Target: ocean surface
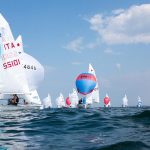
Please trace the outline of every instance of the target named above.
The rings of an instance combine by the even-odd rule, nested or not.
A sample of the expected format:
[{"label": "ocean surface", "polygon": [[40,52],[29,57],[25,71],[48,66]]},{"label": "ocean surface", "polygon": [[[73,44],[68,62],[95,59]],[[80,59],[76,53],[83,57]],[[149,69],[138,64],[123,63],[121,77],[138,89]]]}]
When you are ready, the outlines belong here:
[{"label": "ocean surface", "polygon": [[150,108],[148,107],[138,108],[134,107],[124,108],[106,108],[84,109],[57,109],[39,110],[39,108],[35,108],[16,106],[0,106],[0,150],[41,150],[39,149],[46,150],[150,150]]}]

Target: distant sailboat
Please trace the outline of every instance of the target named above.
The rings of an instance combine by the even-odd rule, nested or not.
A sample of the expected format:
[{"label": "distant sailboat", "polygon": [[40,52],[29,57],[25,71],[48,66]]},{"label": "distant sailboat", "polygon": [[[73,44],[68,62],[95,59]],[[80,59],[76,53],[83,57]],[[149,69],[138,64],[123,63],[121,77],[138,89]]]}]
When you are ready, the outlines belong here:
[{"label": "distant sailboat", "polygon": [[104,99],[104,107],[111,107],[110,99],[107,93]]},{"label": "distant sailboat", "polygon": [[123,100],[122,108],[123,107],[128,107],[128,99],[126,93],[125,95],[122,100]]},{"label": "distant sailboat", "polygon": [[71,104],[70,97],[68,96],[65,101],[66,103],[66,107],[69,107],[67,108],[71,107]]},{"label": "distant sailboat", "polygon": [[141,107],[142,105],[142,101],[139,95],[137,99],[138,101],[137,107]]},{"label": "distant sailboat", "polygon": [[25,102],[29,104],[40,105],[42,104],[39,96],[37,90],[30,90],[30,94],[27,94],[23,95]]},{"label": "distant sailboat", "polygon": [[78,76],[76,80],[76,85],[78,92],[81,95],[78,95],[82,98],[79,98],[78,107],[82,108],[97,107],[96,105],[99,104],[99,90],[98,83],[96,77],[95,71],[90,63],[89,66],[88,73],[83,73]]},{"label": "distant sailboat", "polygon": [[48,96],[42,100],[42,105],[40,109],[43,109],[52,108],[52,103],[50,94],[48,94]]},{"label": "distant sailboat", "polygon": [[79,98],[78,97],[77,91],[73,88],[73,92],[69,94],[69,97],[71,104],[70,103],[71,108],[77,108]]},{"label": "distant sailboat", "polygon": [[66,106],[65,103],[64,97],[62,93],[60,93],[60,96],[56,98],[56,104],[57,108],[62,108]]},{"label": "distant sailboat", "polygon": [[[95,106],[93,105],[99,103],[100,99],[99,98],[99,88],[97,78],[96,79],[96,86],[92,92],[90,94],[86,95],[86,101],[87,105],[92,105]],[[89,66],[88,73],[90,73],[94,75],[96,78],[96,74],[94,69],[90,63]]]},{"label": "distant sailboat", "polygon": [[99,93],[99,87],[98,82],[95,71],[91,64],[89,64],[89,68],[88,72],[93,74],[96,78],[97,81],[95,82],[97,82],[96,85],[96,86],[91,94],[92,94],[92,99],[93,103],[99,103],[100,102]]}]

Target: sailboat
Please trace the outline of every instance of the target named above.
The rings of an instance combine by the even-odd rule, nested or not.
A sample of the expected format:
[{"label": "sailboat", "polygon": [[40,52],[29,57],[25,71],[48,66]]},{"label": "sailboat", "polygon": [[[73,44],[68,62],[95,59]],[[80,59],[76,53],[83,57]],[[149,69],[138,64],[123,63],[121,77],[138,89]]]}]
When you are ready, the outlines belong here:
[{"label": "sailboat", "polygon": [[[96,86],[92,92],[90,94],[86,95],[86,101],[87,105],[93,105],[94,107],[95,104],[99,104],[100,100],[99,95],[99,89],[97,77],[96,79]],[[96,74],[94,69],[92,65],[90,63],[89,66],[88,73],[90,73],[94,75],[96,77]]]},{"label": "sailboat", "polygon": [[122,108],[123,107],[128,107],[128,99],[126,93],[125,95],[122,100],[123,100]]},{"label": "sailboat", "polygon": [[71,106],[70,104],[71,108],[77,108],[79,98],[78,97],[77,91],[73,88],[73,91],[70,95],[69,93],[69,98],[71,102]]},{"label": "sailboat", "polygon": [[50,94],[48,94],[48,96],[42,100],[42,106],[39,108],[42,109],[52,108],[52,103]]},{"label": "sailboat", "polygon": [[65,106],[65,102],[64,97],[62,93],[60,93],[59,97],[56,98],[56,104],[57,108],[64,108]]},{"label": "sailboat", "polygon": [[137,99],[138,101],[137,107],[141,107],[142,105],[142,101],[139,95]]},{"label": "sailboat", "polygon": [[65,101],[66,103],[65,107],[66,106],[68,108],[72,107],[71,106],[71,104],[70,97],[68,96]]},{"label": "sailboat", "polygon": [[80,97],[78,102],[78,106],[77,107],[81,108],[85,108],[98,107],[99,103],[99,91],[98,82],[96,78],[95,70],[93,68],[91,64],[89,64],[89,68],[87,73],[83,73],[79,74],[77,78],[76,79],[76,87]]},{"label": "sailboat", "polygon": [[104,107],[111,107],[110,99],[107,93],[106,94],[106,95],[104,99]]},{"label": "sailboat", "polygon": [[[21,98],[24,97],[28,102],[29,103],[33,103],[37,104],[41,103],[39,100],[39,96],[37,90],[40,84],[44,77],[44,69],[42,65],[35,59],[31,56],[24,52],[23,47],[22,37],[19,35],[17,39],[15,41],[10,28],[10,27],[8,23],[2,15],[0,13],[0,65],[0,73],[1,71],[0,78],[0,89],[1,99],[5,99],[5,97],[11,97],[11,95],[15,93],[16,94],[20,96]],[[33,99],[35,100],[30,100]]]}]

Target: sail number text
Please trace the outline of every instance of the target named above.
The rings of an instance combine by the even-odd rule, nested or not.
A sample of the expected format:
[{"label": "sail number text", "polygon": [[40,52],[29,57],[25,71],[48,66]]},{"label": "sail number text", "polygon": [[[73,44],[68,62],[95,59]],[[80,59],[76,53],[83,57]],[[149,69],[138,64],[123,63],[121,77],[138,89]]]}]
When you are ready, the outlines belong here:
[{"label": "sail number text", "polygon": [[25,70],[26,69],[29,69],[36,70],[36,66],[32,65],[24,65]]},{"label": "sail number text", "polygon": [[3,64],[4,69],[10,68],[16,66],[20,64],[20,60],[18,59],[16,59],[12,61],[9,61]]}]

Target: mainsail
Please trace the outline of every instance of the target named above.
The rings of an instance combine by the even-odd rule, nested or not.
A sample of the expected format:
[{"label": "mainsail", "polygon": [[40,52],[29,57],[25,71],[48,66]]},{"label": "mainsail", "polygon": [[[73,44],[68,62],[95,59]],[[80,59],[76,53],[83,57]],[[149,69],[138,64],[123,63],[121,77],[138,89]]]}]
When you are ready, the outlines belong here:
[{"label": "mainsail", "polygon": [[122,100],[123,100],[123,104],[122,107],[127,107],[128,105],[128,99],[126,93],[125,95]]},{"label": "mainsail", "polygon": [[56,99],[56,104],[57,108],[61,108],[65,107],[65,101],[62,93],[59,94],[61,95],[57,98]]},{"label": "mainsail", "polygon": [[28,83],[26,77],[25,73],[22,66],[22,60],[17,52],[19,48],[16,44],[15,41],[13,41],[10,43],[5,43],[3,40],[3,36],[1,28],[0,29],[0,55],[1,53],[0,62],[0,71],[1,69],[0,78],[0,93],[20,93],[29,93]]},{"label": "mainsail", "polygon": [[72,108],[76,108],[78,103],[79,98],[78,97],[77,91],[73,88],[73,91],[70,95],[69,93],[69,97],[71,102],[71,106]]},{"label": "mainsail", "polygon": [[136,106],[141,107],[142,105],[142,101],[139,95],[137,99],[138,101],[138,105]]},{"label": "mainsail", "polygon": [[8,23],[2,15],[1,13],[0,16],[0,25],[1,31],[3,35],[3,37],[2,37],[4,42],[7,42],[14,41],[14,38],[11,31],[10,27]]},{"label": "mainsail", "polygon": [[41,105],[41,101],[37,91],[36,89],[34,90],[30,90],[30,94],[25,94],[24,97],[25,102],[29,103],[30,104],[36,104]]},{"label": "mainsail", "polygon": [[[96,86],[93,91],[93,92],[88,95],[87,98],[87,102],[88,100],[91,104],[91,100],[93,103],[99,103],[100,99],[99,98],[99,89],[98,82],[97,80]],[[94,69],[91,64],[89,64],[89,68],[88,73],[91,73],[96,77],[96,74]],[[96,78],[96,79],[97,79],[98,78]]]},{"label": "mainsail", "polygon": [[48,96],[42,100],[42,104],[41,109],[52,108],[52,103],[50,94],[48,94]]}]

